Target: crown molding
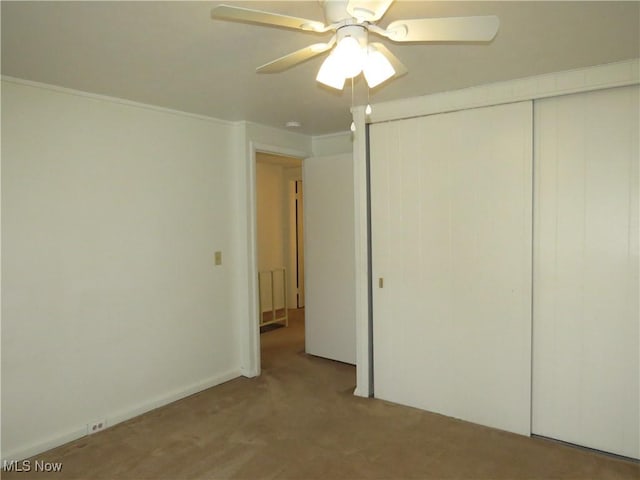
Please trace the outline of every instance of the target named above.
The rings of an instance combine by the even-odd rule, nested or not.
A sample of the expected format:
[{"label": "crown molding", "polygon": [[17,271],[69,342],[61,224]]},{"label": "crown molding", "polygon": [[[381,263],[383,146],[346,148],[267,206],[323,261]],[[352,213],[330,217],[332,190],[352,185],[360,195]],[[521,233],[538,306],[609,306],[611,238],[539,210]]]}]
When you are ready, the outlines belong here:
[{"label": "crown molding", "polygon": [[368,123],[376,123],[468,109],[551,97],[608,88],[640,84],[640,58],[631,60],[570,70],[487,84],[458,90],[375,104]]},{"label": "crown molding", "polygon": [[20,78],[3,75],[0,77],[1,81],[36,88],[47,90],[59,93],[87,98],[100,101],[153,111],[211,122],[230,127],[237,123],[217,118],[158,106],[106,95],[98,94],[70,88],[28,80]]}]

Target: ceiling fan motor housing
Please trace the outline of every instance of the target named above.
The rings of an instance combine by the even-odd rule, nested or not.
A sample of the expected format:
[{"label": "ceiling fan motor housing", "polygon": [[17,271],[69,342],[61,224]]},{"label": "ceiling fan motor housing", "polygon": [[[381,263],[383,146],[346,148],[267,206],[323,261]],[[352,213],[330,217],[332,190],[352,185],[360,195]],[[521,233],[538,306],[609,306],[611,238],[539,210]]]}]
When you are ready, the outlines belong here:
[{"label": "ceiling fan motor housing", "polygon": [[338,44],[343,38],[350,37],[355,39],[362,48],[366,47],[368,42],[368,31],[366,27],[362,25],[347,25],[337,29],[336,34],[336,39]]}]

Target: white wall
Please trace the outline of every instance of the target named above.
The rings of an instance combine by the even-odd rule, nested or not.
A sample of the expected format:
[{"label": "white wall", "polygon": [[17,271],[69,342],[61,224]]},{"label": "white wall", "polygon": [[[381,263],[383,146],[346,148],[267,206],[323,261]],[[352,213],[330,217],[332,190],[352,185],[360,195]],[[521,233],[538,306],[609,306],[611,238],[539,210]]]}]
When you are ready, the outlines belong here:
[{"label": "white wall", "polygon": [[353,134],[350,130],[345,132],[341,132],[318,136],[314,136],[312,139],[312,147],[314,156],[327,156],[345,153],[353,153]]},{"label": "white wall", "polygon": [[[234,236],[239,219],[247,218],[236,212],[238,168],[243,137],[237,131],[241,126],[113,101],[2,81],[2,430],[3,458],[20,458],[83,435],[86,423],[105,418],[110,424],[240,374],[239,338],[234,323],[239,321],[234,260],[247,255],[243,245]],[[223,251],[223,266],[213,267],[213,252]]]},{"label": "white wall", "polygon": [[[346,135],[317,138],[247,122],[229,123],[121,100],[4,78],[3,83],[3,222],[3,381],[3,458],[30,455],[82,435],[87,422],[105,418],[111,424],[241,373],[250,377],[259,373],[255,274],[255,149],[303,158],[312,155],[312,143],[322,151],[344,151]],[[223,250],[223,266],[213,268],[213,251]],[[25,383],[21,379],[46,377],[44,383]],[[42,391],[49,391],[47,403],[38,400]],[[138,364],[140,369],[124,369],[124,365]]]},{"label": "white wall", "polygon": [[[258,161],[256,165],[257,224],[258,260],[258,272],[264,272],[283,268],[288,258],[285,251],[288,244],[288,234],[287,213],[285,200],[288,196],[282,166]],[[273,302],[276,309],[283,307],[283,294],[281,274],[274,274],[272,286],[270,274],[263,273],[260,278],[261,284],[261,300],[262,312],[271,311]]]},{"label": "white wall", "polygon": [[283,204],[286,193],[283,176],[283,166],[258,162],[256,166],[258,251],[258,267],[259,271],[283,267],[285,262],[285,246],[286,228]]}]

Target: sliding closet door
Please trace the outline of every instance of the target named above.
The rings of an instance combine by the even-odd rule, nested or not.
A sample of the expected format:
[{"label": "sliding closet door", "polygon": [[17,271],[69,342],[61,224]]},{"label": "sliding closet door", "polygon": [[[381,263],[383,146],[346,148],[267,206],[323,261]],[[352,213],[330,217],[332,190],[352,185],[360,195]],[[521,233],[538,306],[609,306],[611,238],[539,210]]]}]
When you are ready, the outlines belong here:
[{"label": "sliding closet door", "polygon": [[376,397],[527,435],[530,429],[532,157],[532,109],[530,101],[516,104],[483,108],[373,125],[370,134],[371,174],[374,371],[374,388]]},{"label": "sliding closet door", "polygon": [[636,86],[599,91],[543,100],[535,104],[535,191],[534,262],[533,433],[640,459],[640,387],[638,214],[638,166],[639,98]]}]

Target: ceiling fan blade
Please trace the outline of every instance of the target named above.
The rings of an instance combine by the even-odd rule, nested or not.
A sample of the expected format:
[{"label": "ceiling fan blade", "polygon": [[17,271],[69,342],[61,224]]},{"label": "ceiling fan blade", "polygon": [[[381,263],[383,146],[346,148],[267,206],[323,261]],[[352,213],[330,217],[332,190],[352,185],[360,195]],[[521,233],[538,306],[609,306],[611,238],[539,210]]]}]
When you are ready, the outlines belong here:
[{"label": "ceiling fan blade", "polygon": [[394,0],[350,0],[347,6],[347,11],[351,16],[356,18],[360,21],[368,21],[373,22],[379,20],[386,12]]},{"label": "ceiling fan blade", "polygon": [[411,19],[395,21],[388,25],[385,36],[395,42],[487,42],[492,40],[496,35],[499,25],[499,20],[497,16],[474,16],[470,17],[459,17],[437,18]]},{"label": "ceiling fan blade", "polygon": [[387,58],[394,68],[395,72],[394,77],[398,77],[407,74],[408,70],[400,61],[384,44],[375,42],[370,44],[372,46],[383,54]]},{"label": "ceiling fan blade", "polygon": [[259,67],[255,70],[259,73],[279,73],[320,54],[332,48],[335,41],[333,38],[332,41],[328,43],[317,43],[291,53]]},{"label": "ceiling fan blade", "polygon": [[213,8],[211,12],[211,17],[215,19],[233,20],[236,21],[254,23],[272,26],[277,26],[295,29],[318,32],[323,32],[328,31],[330,27],[325,26],[322,22],[256,10],[226,5],[222,4]]}]

